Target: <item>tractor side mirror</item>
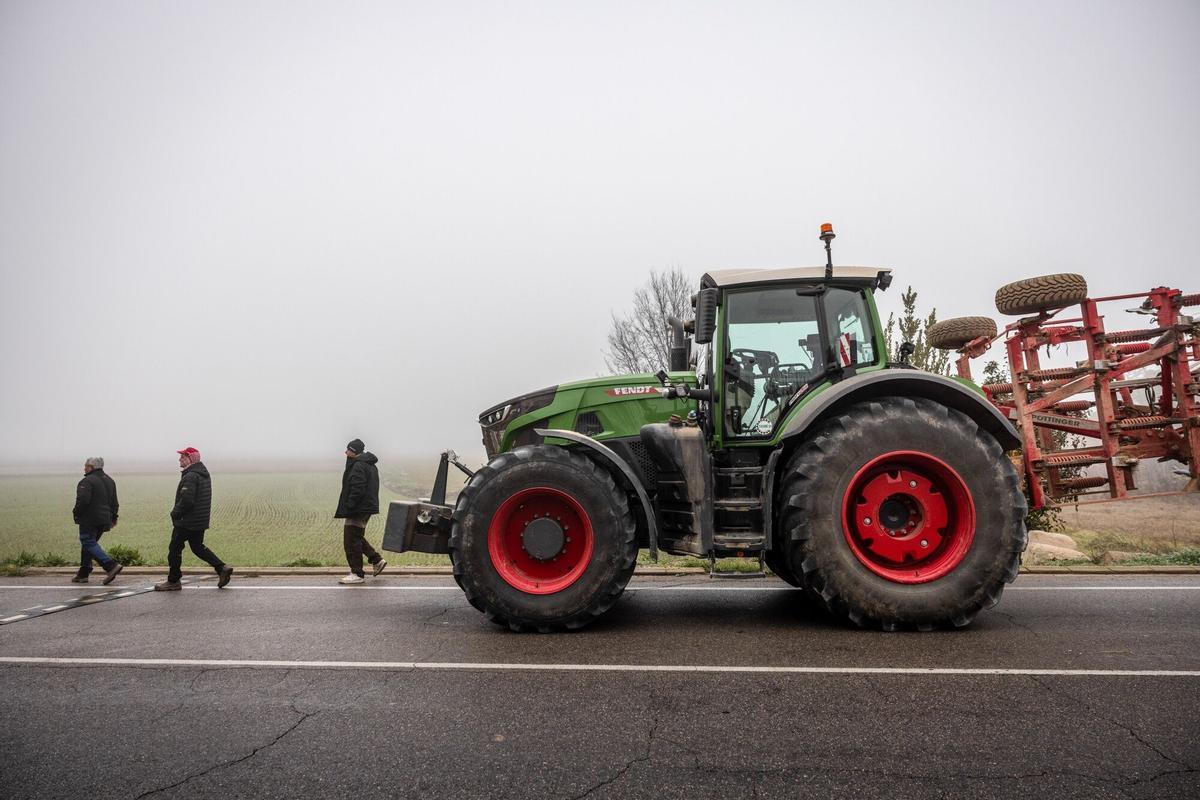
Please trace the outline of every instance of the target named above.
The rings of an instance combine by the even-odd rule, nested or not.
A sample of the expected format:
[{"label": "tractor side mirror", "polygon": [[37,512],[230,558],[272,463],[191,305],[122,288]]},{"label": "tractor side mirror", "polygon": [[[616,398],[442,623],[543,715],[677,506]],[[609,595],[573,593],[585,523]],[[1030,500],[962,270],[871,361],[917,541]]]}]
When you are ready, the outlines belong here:
[{"label": "tractor side mirror", "polygon": [[698,344],[706,344],[711,343],[716,329],[719,291],[715,288],[702,289],[698,294],[695,305],[696,312],[694,325],[695,329],[695,337],[694,341]]}]

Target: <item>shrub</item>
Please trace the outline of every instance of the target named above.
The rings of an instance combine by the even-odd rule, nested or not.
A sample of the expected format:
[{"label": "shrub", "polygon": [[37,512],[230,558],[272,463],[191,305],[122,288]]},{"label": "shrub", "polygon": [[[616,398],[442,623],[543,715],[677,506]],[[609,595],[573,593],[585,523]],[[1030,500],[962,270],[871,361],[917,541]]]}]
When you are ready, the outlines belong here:
[{"label": "shrub", "polygon": [[111,557],[124,566],[145,566],[146,562],[138,549],[122,544],[118,544],[113,546],[106,551]]}]

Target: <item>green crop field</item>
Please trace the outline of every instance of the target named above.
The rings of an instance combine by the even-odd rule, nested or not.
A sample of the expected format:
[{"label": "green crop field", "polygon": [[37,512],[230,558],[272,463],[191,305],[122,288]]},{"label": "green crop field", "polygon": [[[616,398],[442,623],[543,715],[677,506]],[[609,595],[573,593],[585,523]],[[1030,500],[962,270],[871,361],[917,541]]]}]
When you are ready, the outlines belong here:
[{"label": "green crop field", "polygon": [[[304,560],[331,565],[343,564],[341,523],[332,518],[340,492],[341,471],[279,472],[221,472],[219,466],[209,465],[213,472],[213,520],[205,542],[223,559],[235,565],[273,566]],[[26,476],[0,476],[0,561],[15,559],[21,552],[59,556],[74,565],[79,557],[78,530],[71,517],[78,474]],[[102,543],[106,548],[119,544],[137,549],[148,565],[165,564],[171,526],[170,511],[178,478],[177,473],[116,475],[121,510],[119,526],[103,536]],[[379,548],[388,501],[428,495],[437,460],[426,459],[411,465],[395,466],[381,465],[381,515],[371,519],[367,538]],[[422,554],[387,554],[388,562],[408,564],[449,564],[448,557]],[[201,562],[185,550],[184,565],[201,566]],[[455,490],[462,481],[451,480],[451,488]]]}]

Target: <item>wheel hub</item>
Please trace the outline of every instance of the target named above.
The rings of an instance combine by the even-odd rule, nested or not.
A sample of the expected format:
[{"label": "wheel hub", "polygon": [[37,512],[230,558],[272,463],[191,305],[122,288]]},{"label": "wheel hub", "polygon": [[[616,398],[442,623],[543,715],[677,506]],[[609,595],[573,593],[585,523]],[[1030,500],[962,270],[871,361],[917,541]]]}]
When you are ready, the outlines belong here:
[{"label": "wheel hub", "polygon": [[508,497],[495,512],[488,529],[488,552],[493,566],[500,577],[513,588],[529,594],[550,594],[568,588],[583,576],[592,559],[594,536],[590,518],[581,503],[562,489],[546,486],[533,486],[518,491]]},{"label": "wheel hub", "polygon": [[906,531],[909,524],[920,513],[910,499],[899,495],[893,495],[882,503],[879,514],[880,523],[885,529],[889,535],[898,535]]},{"label": "wheel hub", "polygon": [[534,558],[543,561],[548,560],[558,555],[563,549],[565,542],[565,535],[561,525],[556,521],[547,517],[540,517],[532,520],[525,527],[522,533],[522,546],[527,553]]},{"label": "wheel hub", "polygon": [[956,569],[970,548],[975,526],[974,505],[964,480],[946,463],[926,452],[896,451],[881,455],[864,465],[850,481],[843,504],[843,526],[846,540],[852,552],[865,567],[877,575],[897,583],[920,583],[934,580]]}]

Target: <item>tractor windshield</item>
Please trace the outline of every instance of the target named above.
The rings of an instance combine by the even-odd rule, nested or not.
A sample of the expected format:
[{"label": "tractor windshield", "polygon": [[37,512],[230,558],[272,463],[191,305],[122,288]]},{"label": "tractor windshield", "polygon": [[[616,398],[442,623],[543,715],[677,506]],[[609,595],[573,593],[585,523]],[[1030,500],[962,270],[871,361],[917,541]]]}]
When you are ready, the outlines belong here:
[{"label": "tractor windshield", "polygon": [[771,436],[784,410],[831,367],[849,368],[875,362],[874,328],[861,290],[827,287],[823,292],[810,294],[791,286],[730,292],[726,300],[727,347],[723,361],[725,430],[732,436]]}]

